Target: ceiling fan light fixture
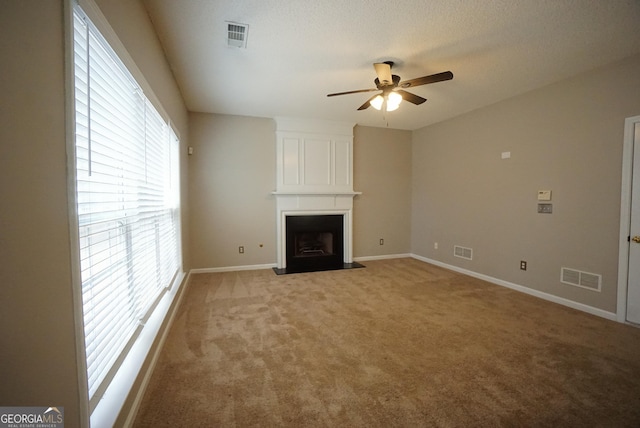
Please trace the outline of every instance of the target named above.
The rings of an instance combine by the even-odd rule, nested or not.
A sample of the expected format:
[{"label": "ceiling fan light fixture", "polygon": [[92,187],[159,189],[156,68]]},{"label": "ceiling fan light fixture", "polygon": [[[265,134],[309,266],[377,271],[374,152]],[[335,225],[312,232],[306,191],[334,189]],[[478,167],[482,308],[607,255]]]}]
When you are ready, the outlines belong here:
[{"label": "ceiling fan light fixture", "polygon": [[399,106],[403,99],[401,95],[399,93],[395,92],[391,92],[388,96],[387,101],[387,106],[386,111],[392,111],[397,110]]},{"label": "ceiling fan light fixture", "polygon": [[381,110],[383,109],[388,112],[392,111],[397,110],[399,106],[403,99],[401,95],[395,92],[392,92],[387,95],[379,95],[374,98],[370,101],[370,105],[377,110]]},{"label": "ceiling fan light fixture", "polygon": [[377,110],[381,110],[384,100],[384,99],[380,94],[370,101],[370,105]]},{"label": "ceiling fan light fixture", "polygon": [[386,111],[388,112],[397,110],[399,106],[399,104],[387,104],[387,106]]}]

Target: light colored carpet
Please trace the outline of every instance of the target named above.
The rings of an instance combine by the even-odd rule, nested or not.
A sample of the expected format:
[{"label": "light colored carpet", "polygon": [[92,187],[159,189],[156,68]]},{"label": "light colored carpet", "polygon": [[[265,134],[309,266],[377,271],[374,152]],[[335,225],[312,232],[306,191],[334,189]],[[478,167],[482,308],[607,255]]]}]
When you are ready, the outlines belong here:
[{"label": "light colored carpet", "polygon": [[640,427],[640,329],[606,320],[411,259],[368,261],[364,269],[308,273],[278,276],[268,270],[193,275],[134,424],[138,427],[218,426],[223,427],[270,426],[384,427],[403,426],[454,427],[480,426],[485,427]]}]

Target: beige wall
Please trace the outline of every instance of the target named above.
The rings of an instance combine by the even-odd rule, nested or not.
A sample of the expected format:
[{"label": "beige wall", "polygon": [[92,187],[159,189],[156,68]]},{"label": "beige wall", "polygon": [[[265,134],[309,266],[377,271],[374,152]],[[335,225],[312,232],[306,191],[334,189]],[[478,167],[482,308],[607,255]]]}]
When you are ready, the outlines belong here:
[{"label": "beige wall", "polygon": [[[356,126],[354,130],[354,190],[363,193],[354,199],[353,227],[354,233],[354,257],[389,255],[410,253],[411,245],[410,233],[411,221],[411,131]],[[384,246],[379,245],[380,238],[384,239]]]},{"label": "beige wall", "polygon": [[[190,223],[191,227],[190,248],[193,268],[206,268],[263,264],[274,264],[276,259],[276,216],[275,199],[271,192],[275,191],[276,181],[275,122],[271,119],[196,113],[190,113],[190,140],[195,152],[189,159]],[[238,246],[244,246],[245,254],[239,254]]]},{"label": "beige wall", "polygon": [[[194,268],[209,268],[269,264],[276,264],[276,211],[275,198],[270,194],[276,188],[276,147],[275,122],[270,119],[197,113],[190,113],[190,140],[195,152],[189,160],[190,223],[191,227],[190,248]],[[354,132],[354,189],[363,192],[354,202],[354,257],[407,253],[410,249],[411,147],[411,133],[407,131],[361,127],[355,127]],[[246,252],[240,255],[237,248],[242,245]],[[379,246],[379,238],[385,239],[385,246]]]},{"label": "beige wall", "polygon": [[70,427],[80,426],[80,399],[76,366],[74,311],[71,282],[71,259],[68,224],[65,125],[63,10],[61,1],[4,1],[0,6],[0,56],[2,63],[0,86],[2,109],[0,116],[0,346],[0,400],[2,406],[43,406],[56,405],[65,407],[65,415]]},{"label": "beige wall", "polygon": [[[65,427],[81,427],[82,398],[78,378],[72,280],[72,255],[69,230],[65,120],[64,63],[64,17],[62,0],[11,0],[0,2],[0,57],[2,61],[0,84],[2,107],[0,118],[0,276],[0,405],[5,406],[29,405],[36,406],[59,405],[65,408]],[[143,49],[133,46],[129,51],[142,71],[152,74],[150,83],[170,114],[186,145],[187,125],[186,112],[163,55],[154,44],[150,43]],[[120,1],[111,4],[106,15],[110,22],[118,23],[117,31],[126,45],[133,39],[149,41],[153,36],[148,20],[139,2]]]},{"label": "beige wall", "polygon": [[[624,118],[640,114],[640,57],[635,57],[414,132],[413,147],[412,250],[419,255],[612,312],[616,310],[621,163]],[[603,285],[600,293],[563,284],[559,282],[561,266],[603,275]],[[537,190],[552,190],[553,215],[537,214]],[[474,260],[469,262],[452,256],[455,244],[473,248]],[[528,271],[519,270],[520,259],[528,262]],[[501,160],[501,152],[511,151],[511,159]],[[438,242],[440,249],[434,250],[434,242]]]}]

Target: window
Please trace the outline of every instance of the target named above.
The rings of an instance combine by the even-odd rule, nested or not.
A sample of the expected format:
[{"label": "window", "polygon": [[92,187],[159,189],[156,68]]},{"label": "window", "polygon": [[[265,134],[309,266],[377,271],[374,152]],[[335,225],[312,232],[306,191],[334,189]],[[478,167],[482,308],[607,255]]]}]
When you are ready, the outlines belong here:
[{"label": "window", "polygon": [[75,179],[85,341],[89,393],[92,410],[100,398],[158,301],[171,285],[180,270],[180,245],[178,139],[172,129],[146,97],[136,81],[80,8],[76,6],[74,12],[75,152]]}]

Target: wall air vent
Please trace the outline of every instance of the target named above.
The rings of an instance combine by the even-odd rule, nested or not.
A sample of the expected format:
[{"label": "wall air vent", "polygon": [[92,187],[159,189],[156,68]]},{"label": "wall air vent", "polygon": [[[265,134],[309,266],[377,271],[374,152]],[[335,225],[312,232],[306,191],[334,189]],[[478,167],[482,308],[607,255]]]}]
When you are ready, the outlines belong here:
[{"label": "wall air vent", "polygon": [[246,48],[247,39],[248,31],[248,25],[234,22],[226,22],[227,26],[227,42],[228,46],[236,47],[241,48]]},{"label": "wall air vent", "polygon": [[600,292],[601,290],[601,283],[602,277],[600,275],[562,267],[561,270],[561,283],[567,284]]},{"label": "wall air vent", "polygon": [[472,260],[472,250],[473,249],[455,245],[457,246],[454,246],[454,256],[461,258],[467,259],[468,260]]}]

